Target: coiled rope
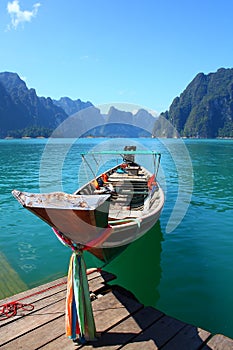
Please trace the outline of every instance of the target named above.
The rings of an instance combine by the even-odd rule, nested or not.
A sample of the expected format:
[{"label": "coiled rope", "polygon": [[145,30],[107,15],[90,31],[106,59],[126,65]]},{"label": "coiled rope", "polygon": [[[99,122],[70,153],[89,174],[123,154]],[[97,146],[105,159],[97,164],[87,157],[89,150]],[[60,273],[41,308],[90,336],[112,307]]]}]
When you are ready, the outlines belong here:
[{"label": "coiled rope", "polygon": [[[64,281],[51,286],[39,291],[35,292],[31,294],[11,302],[1,305],[0,306],[0,321],[2,321],[10,318],[14,316],[17,316],[18,310],[22,309],[23,311],[27,311],[29,312],[34,310],[34,305],[31,303],[21,303],[21,301],[46,292],[53,289],[67,284],[67,281]],[[95,268],[91,269],[87,269],[87,275],[88,275],[95,272],[99,272],[103,269],[101,268]]]},{"label": "coiled rope", "polygon": [[56,288],[62,285],[64,285],[68,282],[65,281],[44,289],[40,291],[36,292],[21,298],[15,301],[12,301],[8,303],[4,304],[0,306],[1,309],[0,314],[0,321],[7,319],[13,316],[16,316],[19,309],[21,309],[25,311],[31,311],[34,309],[34,305],[31,303],[21,303],[20,301],[27,299],[36,295],[38,295],[46,292],[54,288]]}]

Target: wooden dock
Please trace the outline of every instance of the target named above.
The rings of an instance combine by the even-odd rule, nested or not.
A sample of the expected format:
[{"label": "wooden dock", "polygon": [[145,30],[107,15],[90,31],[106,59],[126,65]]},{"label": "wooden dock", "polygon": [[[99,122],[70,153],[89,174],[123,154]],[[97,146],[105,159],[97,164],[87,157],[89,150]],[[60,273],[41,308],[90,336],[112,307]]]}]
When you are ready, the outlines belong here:
[{"label": "wooden dock", "polygon": [[0,315],[0,348],[7,350],[59,349],[63,350],[74,349],[118,349],[131,350],[136,349],[153,350],[157,349],[170,350],[233,350],[233,340],[222,335],[213,335],[209,332],[200,328],[190,325],[168,316],[152,307],[145,307],[135,299],[131,293],[117,286],[108,285],[109,281],[113,280],[114,276],[105,272],[95,272],[89,276],[89,287],[93,299],[92,303],[97,331],[102,336],[96,341],[82,346],[65,337],[65,309],[66,287],[66,277],[0,301],[0,305],[17,300],[21,303],[31,304],[24,309],[19,307],[16,315],[5,319]]}]

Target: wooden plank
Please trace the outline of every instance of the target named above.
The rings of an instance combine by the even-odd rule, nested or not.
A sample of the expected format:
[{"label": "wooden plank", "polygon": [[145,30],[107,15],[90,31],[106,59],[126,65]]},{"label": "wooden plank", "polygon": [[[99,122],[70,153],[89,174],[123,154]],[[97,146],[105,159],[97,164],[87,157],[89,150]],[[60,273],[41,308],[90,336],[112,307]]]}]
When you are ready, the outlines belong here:
[{"label": "wooden plank", "polygon": [[[22,334],[25,327],[28,332],[34,325],[34,323],[31,323],[31,319],[35,319],[36,315],[44,309],[45,315],[49,309],[50,304],[52,309],[55,307],[53,305],[58,301],[62,300],[62,307],[61,311],[65,312],[65,307],[66,287],[64,290],[37,300],[34,299],[36,296],[28,298],[26,303],[32,303],[34,310],[30,311],[19,309],[16,316],[2,320],[0,324],[0,345]],[[27,328],[26,319],[29,324],[29,328]],[[48,320],[43,320],[45,322],[50,320],[48,316]],[[41,316],[39,321],[42,322]],[[22,316],[27,316],[26,318]],[[4,325],[4,330],[3,328]]]},{"label": "wooden plank", "polygon": [[[34,327],[38,327],[54,319],[54,312],[56,312],[56,307],[55,302],[62,300],[62,305],[59,311],[64,315],[65,311],[66,283],[66,278],[62,278],[55,282],[49,283],[38,288],[34,288],[33,290],[25,292],[13,297],[5,299],[4,302],[9,302],[16,299],[25,298],[21,301],[29,304],[33,303],[34,311],[24,311],[21,309],[17,311],[17,316],[3,320],[1,320],[0,327],[0,345],[7,343],[15,338],[20,337],[25,332],[31,332]],[[89,283],[92,290],[98,289],[103,286],[104,280],[112,280],[115,276],[107,273],[103,273],[103,277],[99,272],[92,275]],[[46,315],[44,319],[41,317],[37,318],[42,312]],[[65,322],[63,320],[63,327],[65,326]],[[41,294],[37,294],[38,292],[42,292]],[[25,315],[28,317],[23,317]]]},{"label": "wooden plank", "polygon": [[139,310],[131,316],[125,319],[121,322],[116,325],[106,332],[102,334],[101,338],[97,341],[85,346],[85,350],[88,349],[92,349],[96,347],[101,347],[102,350],[113,350],[117,349],[121,346],[131,341],[146,328],[148,327],[156,321],[163,316],[163,313],[154,309],[151,307],[146,307]]},{"label": "wooden plank", "polygon": [[115,279],[116,279],[116,275],[113,274],[109,272],[102,270],[98,271],[97,269],[93,272],[89,274],[88,271],[92,270],[93,269],[88,269],[87,272],[88,281],[90,281],[98,277],[100,278],[100,277],[102,278],[102,282],[100,283],[106,283],[111,281]]},{"label": "wooden plank", "polygon": [[[38,294],[38,298],[40,297],[38,293],[42,293],[41,294],[42,297],[53,294],[55,290],[56,287],[56,291],[65,290],[66,286],[67,277],[65,276],[56,280],[39,286],[11,296],[0,300],[0,305],[6,304],[6,303],[24,298],[29,298],[32,294],[36,293]],[[98,288],[100,288],[102,283],[103,284],[113,280],[117,277],[113,274],[105,271],[98,272],[100,271],[95,271],[95,272],[88,275],[88,280],[91,287],[93,290],[92,283],[97,286],[99,282],[99,284]],[[31,298],[27,300],[29,300],[31,303],[32,299]]]},{"label": "wooden plank", "polygon": [[65,334],[65,316],[63,315],[57,318],[50,322],[48,322],[39,327],[34,329],[27,333],[25,333],[21,336],[15,338],[1,347],[2,350],[20,350],[18,349],[26,350],[30,350],[38,348],[53,340],[53,339]]},{"label": "wooden plank", "polygon": [[[95,272],[88,276],[90,289],[100,296],[92,302],[96,327],[101,336],[97,341],[82,346],[74,343],[65,336],[65,313],[66,277],[3,300],[6,302],[26,297],[22,301],[34,304],[34,311],[25,311],[19,310],[18,316],[0,322],[0,346],[3,350],[60,349],[65,350],[82,348],[86,350],[99,347],[103,350],[113,350],[121,348],[128,350],[133,349],[149,349],[178,350],[233,350],[233,340],[222,335],[216,335],[211,338],[211,334],[207,331],[184,323],[168,316],[150,307],[144,307],[134,298],[132,294],[117,286],[111,286],[112,290],[107,292],[107,285],[104,289],[104,283],[115,278],[115,276],[107,273]],[[97,291],[105,293],[101,296]]]},{"label": "wooden plank", "polygon": [[136,311],[143,307],[140,303],[121,294],[117,291],[112,291],[94,301],[93,304],[93,308],[96,325],[97,332],[103,333],[114,325],[130,315],[131,313]]},{"label": "wooden plank", "polygon": [[219,334],[215,335],[207,342],[207,349],[218,350],[232,350],[233,348],[233,339],[231,339],[223,335]]},{"label": "wooden plank", "polygon": [[[123,295],[120,295],[118,291],[113,291],[115,292],[110,292],[94,301],[92,303],[96,328],[97,332],[101,334],[103,333],[125,319],[130,316],[130,314],[137,311],[143,307],[140,303]],[[64,334],[42,347],[43,350],[47,350],[60,349],[64,350],[67,349],[72,349],[73,343],[71,340],[66,338]],[[75,349],[79,348],[76,343]]]},{"label": "wooden plank", "polygon": [[117,277],[114,275],[109,273],[101,272],[96,272],[95,275],[88,275],[89,287],[90,292],[94,292],[94,293],[101,288],[107,283],[115,279]]},{"label": "wooden plank", "polygon": [[60,294],[55,296],[53,295],[38,302],[38,304],[34,311],[28,312],[26,317],[19,317],[1,327],[0,330],[0,346],[18,337],[23,335],[25,333],[29,332],[38,327],[64,314],[65,308],[65,300],[66,293],[65,291],[58,293]]},{"label": "wooden plank", "polygon": [[[37,310],[41,309],[48,306],[48,305],[57,301],[57,300],[64,299],[66,295],[66,284],[65,284],[58,287],[44,290],[42,294],[37,294],[33,293],[28,295],[32,295],[27,298],[20,301],[22,303],[29,304],[34,306],[34,309],[31,311],[24,310],[22,309],[18,309],[17,314],[17,315],[0,321],[0,330],[1,332],[1,327],[5,326],[6,324],[10,324],[15,321],[26,315],[26,316],[30,316],[29,315]],[[17,300],[17,295],[16,298],[15,300]]]},{"label": "wooden plank", "polygon": [[[167,316],[161,318],[151,326],[144,331],[138,336],[133,339],[133,342],[121,347],[125,350],[141,349],[152,350],[157,350],[167,343],[171,339],[183,328],[185,327],[185,323]],[[181,350],[182,348],[178,349]]]},{"label": "wooden plank", "polygon": [[[18,294],[1,300],[0,305],[0,311],[3,305],[18,300],[22,303],[31,304],[35,307],[39,307],[35,303],[52,295],[56,296],[56,293],[60,293],[60,291],[66,291],[66,277],[57,280]],[[98,290],[103,287],[104,283],[112,280],[116,277],[112,273],[102,272],[95,272],[88,276],[89,282],[89,290],[95,293]],[[1,322],[0,327],[7,323],[12,322],[12,318],[7,319],[3,320],[0,318]],[[14,318],[18,318],[18,317],[29,313],[27,312],[22,312],[22,310],[19,310]]]},{"label": "wooden plank", "polygon": [[[62,277],[62,278],[56,280],[39,286],[11,296],[0,301],[0,305],[2,305],[6,303],[24,298],[29,298],[32,294],[39,293],[43,294],[43,296],[45,296],[53,294],[55,290],[56,287],[56,291],[63,290],[66,288],[66,282],[67,278],[66,277]],[[27,299],[31,302],[33,298],[36,299],[34,295],[32,299]],[[38,298],[39,298],[39,294],[38,294]]]},{"label": "wooden plank", "polygon": [[[65,335],[65,333],[56,338],[54,337],[53,341],[50,342],[36,349],[47,350],[53,350],[57,349],[66,350],[77,350],[83,347],[77,343],[73,342],[72,340],[67,338]],[[85,347],[84,348],[85,350]]]},{"label": "wooden plank", "polygon": [[204,345],[206,340],[211,336],[211,333],[200,328],[191,325],[187,325],[174,337],[162,348],[165,350],[176,350],[185,349],[194,350],[198,350]]}]

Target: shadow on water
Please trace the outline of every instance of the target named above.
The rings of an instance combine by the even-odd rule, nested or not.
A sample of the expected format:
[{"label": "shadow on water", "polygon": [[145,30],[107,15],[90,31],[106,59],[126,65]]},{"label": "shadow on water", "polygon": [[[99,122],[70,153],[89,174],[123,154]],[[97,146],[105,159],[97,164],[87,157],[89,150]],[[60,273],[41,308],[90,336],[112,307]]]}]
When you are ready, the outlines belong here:
[{"label": "shadow on water", "polygon": [[116,258],[104,269],[115,274],[117,278],[113,283],[123,287],[133,293],[138,300],[145,305],[155,306],[159,298],[158,286],[160,282],[161,274],[160,258],[162,249],[161,246],[162,239],[162,234],[159,222],[152,228],[142,237],[131,244]]}]

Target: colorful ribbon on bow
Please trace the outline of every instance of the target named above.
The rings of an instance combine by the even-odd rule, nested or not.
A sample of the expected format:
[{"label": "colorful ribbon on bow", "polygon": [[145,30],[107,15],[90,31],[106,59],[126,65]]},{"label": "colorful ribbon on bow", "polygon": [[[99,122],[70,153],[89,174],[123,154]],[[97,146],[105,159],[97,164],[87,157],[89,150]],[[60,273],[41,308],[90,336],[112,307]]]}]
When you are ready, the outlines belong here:
[{"label": "colorful ribbon on bow", "polygon": [[69,267],[67,285],[66,312],[66,335],[72,339],[76,339],[79,335],[79,341],[82,343],[88,340],[96,340],[96,331],[90,297],[87,277],[86,274],[86,267],[84,259],[82,250],[77,250],[72,253]]}]

